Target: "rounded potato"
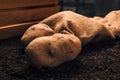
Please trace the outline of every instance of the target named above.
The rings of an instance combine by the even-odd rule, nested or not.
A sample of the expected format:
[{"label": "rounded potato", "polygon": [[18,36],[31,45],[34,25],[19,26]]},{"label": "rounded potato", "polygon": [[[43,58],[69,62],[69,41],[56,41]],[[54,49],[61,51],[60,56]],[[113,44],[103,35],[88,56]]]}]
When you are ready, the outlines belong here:
[{"label": "rounded potato", "polygon": [[27,29],[23,36],[22,35],[21,42],[26,45],[27,45],[34,39],[38,37],[44,36],[48,36],[54,34],[54,32],[50,27],[45,24],[38,24],[34,25]]},{"label": "rounded potato", "polygon": [[28,60],[31,64],[33,66],[38,67],[36,68],[47,67],[55,67],[65,62],[75,59],[80,52],[81,50],[81,41],[75,36],[71,34],[55,34],[50,36],[40,37],[35,39],[31,42],[30,43],[26,48],[25,51],[27,55]]}]

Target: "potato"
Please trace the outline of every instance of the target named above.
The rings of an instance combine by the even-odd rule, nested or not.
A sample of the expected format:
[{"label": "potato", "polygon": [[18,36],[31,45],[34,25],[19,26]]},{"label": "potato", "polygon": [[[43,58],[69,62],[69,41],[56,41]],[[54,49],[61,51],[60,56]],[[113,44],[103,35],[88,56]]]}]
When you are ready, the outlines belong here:
[{"label": "potato", "polygon": [[[85,45],[92,42],[96,42],[105,40],[112,39],[114,38],[112,34],[109,31],[103,24],[99,23],[98,22],[87,17],[76,13],[71,11],[64,11],[57,13],[47,18],[40,22],[41,23],[47,24],[49,26],[53,29],[55,33],[59,33],[63,31],[64,30],[68,31],[69,33],[73,34],[81,40],[83,46],[84,45]],[[99,19],[103,19],[101,18],[99,17]]]},{"label": "potato", "polygon": [[[38,68],[45,67],[55,67],[68,61],[75,59],[77,56],[81,51],[82,46],[83,46],[89,43],[93,43],[107,40],[116,38],[114,37],[116,36],[120,36],[120,27],[119,23],[120,19],[118,17],[120,16],[118,13],[120,12],[111,13],[109,14],[104,18],[99,17],[89,18],[85,16],[75,13],[71,11],[63,11],[58,13],[57,13],[45,19],[39,23],[35,25],[34,25],[27,30],[21,39],[22,42],[27,46],[25,50],[28,60],[32,66],[34,66]],[[107,24],[112,23],[109,25]],[[112,19],[113,17],[113,21]]]},{"label": "potato", "polygon": [[80,52],[81,50],[81,41],[75,36],[71,34],[63,34],[57,33],[59,34],[53,34],[55,35],[41,37],[37,38],[30,42],[30,44],[26,47],[25,51],[27,55],[28,61],[32,64],[30,65],[34,66],[38,68],[45,67],[55,67],[59,65],[64,63],[65,62],[75,59]]},{"label": "potato", "polygon": [[36,24],[27,29],[23,36],[22,35],[21,42],[26,45],[27,45],[34,39],[38,37],[46,36],[54,34],[54,32],[50,27],[45,24]]},{"label": "potato", "polygon": [[90,18],[98,22],[99,23],[103,24],[111,33],[114,37],[115,39],[116,37],[120,38],[120,10],[115,10],[117,11],[112,11],[105,16],[104,18],[96,17]]},{"label": "potato", "polygon": [[110,30],[115,37],[120,38],[120,10],[115,10],[117,11],[112,11],[108,14],[106,15],[104,19],[108,21],[104,24],[109,30]]}]

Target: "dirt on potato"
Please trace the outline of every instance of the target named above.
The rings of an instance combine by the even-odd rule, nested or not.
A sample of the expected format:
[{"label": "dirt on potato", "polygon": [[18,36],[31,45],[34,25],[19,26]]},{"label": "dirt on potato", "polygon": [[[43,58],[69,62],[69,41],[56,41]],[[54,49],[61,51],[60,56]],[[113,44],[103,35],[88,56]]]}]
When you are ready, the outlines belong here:
[{"label": "dirt on potato", "polygon": [[90,44],[85,46],[82,51],[80,55],[74,60],[61,65],[55,68],[43,68],[39,70],[32,67],[28,65],[26,58],[26,56],[24,52],[24,48],[20,42],[20,40],[21,36],[17,37],[16,37],[0,41],[0,80],[120,80],[120,39],[112,40],[95,44]]}]

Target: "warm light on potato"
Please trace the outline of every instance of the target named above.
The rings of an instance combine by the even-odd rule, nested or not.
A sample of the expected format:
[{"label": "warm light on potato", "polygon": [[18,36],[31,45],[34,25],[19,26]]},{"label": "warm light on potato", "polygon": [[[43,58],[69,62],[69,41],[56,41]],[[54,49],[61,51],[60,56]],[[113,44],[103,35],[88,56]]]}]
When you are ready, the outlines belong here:
[{"label": "warm light on potato", "polygon": [[38,67],[38,68],[45,67],[55,67],[65,62],[75,59],[78,54],[80,53],[81,49],[81,43],[79,39],[75,36],[70,34],[53,34],[55,35],[42,37],[37,38],[31,42],[30,43],[25,50],[27,55],[29,59],[28,59],[31,64],[32,62],[32,65]]},{"label": "warm light on potato", "polygon": [[35,25],[34,25],[27,30],[21,39],[22,42],[27,46],[25,50],[29,63],[38,68],[45,67],[55,67],[68,61],[70,61],[76,58],[77,56],[81,51],[82,46],[84,46],[89,43],[94,43],[102,41],[110,40],[111,39],[115,39],[116,37],[120,37],[120,23],[119,25],[120,19],[120,11],[111,12],[110,14],[109,14],[104,18],[99,17],[89,18],[85,16],[75,13],[71,11],[64,11],[55,14],[45,19],[39,23]]},{"label": "warm light on potato", "polygon": [[25,33],[24,34],[21,39],[22,43],[25,43],[23,44],[27,45],[34,39],[38,37],[46,36],[54,34],[54,32],[50,27],[45,24],[36,24],[27,29]]}]

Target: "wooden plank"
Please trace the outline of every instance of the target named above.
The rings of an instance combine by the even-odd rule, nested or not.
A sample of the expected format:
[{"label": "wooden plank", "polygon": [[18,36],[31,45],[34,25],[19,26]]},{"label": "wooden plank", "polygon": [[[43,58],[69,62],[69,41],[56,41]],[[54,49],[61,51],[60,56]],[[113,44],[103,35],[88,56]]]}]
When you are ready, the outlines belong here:
[{"label": "wooden plank", "polygon": [[21,35],[24,33],[27,28],[34,24],[38,23],[38,21],[34,21],[36,22],[29,22],[25,23],[17,24],[6,26],[0,27],[0,40],[3,39],[4,39],[16,36]]},{"label": "wooden plank", "polygon": [[2,10],[4,11],[0,11],[0,26],[3,26],[13,24],[21,23],[30,21],[35,20],[39,20],[43,18],[47,17],[59,11],[59,6],[56,6],[52,7],[48,7],[42,8],[28,9],[15,10],[7,11]]},{"label": "wooden plank", "polygon": [[15,8],[23,7],[36,6],[50,5],[57,5],[59,1],[60,0],[0,0],[0,9],[4,9]]}]

